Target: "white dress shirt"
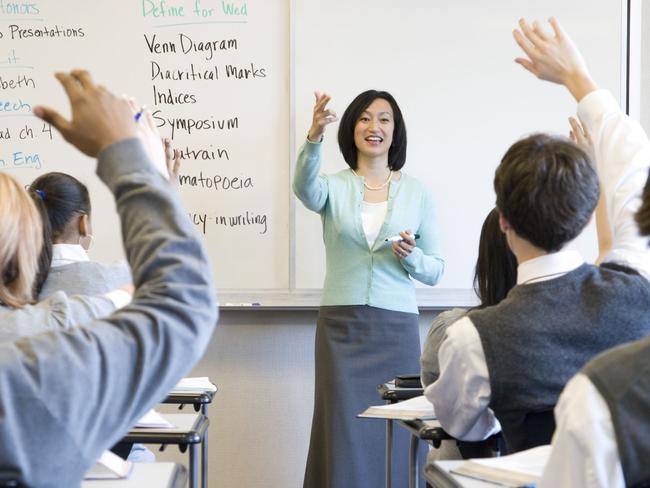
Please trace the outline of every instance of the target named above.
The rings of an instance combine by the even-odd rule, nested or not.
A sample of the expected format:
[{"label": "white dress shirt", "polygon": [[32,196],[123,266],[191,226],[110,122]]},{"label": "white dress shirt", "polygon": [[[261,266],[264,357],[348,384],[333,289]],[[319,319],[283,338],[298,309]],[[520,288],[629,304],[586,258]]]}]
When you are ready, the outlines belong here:
[{"label": "white dress shirt", "polygon": [[605,401],[586,375],[578,374],[566,386],[555,409],[557,424],[549,460],[538,488],[572,487],[591,488],[625,488],[625,483],[610,413]]},{"label": "white dress shirt", "polygon": [[388,209],[388,201],[374,203],[363,201],[361,213],[362,225],[369,248],[372,249],[382,227],[386,217]]},{"label": "white dress shirt", "polygon": [[78,262],[89,261],[88,255],[85,249],[81,245],[60,243],[61,244],[53,244],[52,249],[52,258],[51,267],[58,267]]},{"label": "white dress shirt", "polygon": [[[52,249],[52,258],[51,267],[58,267],[80,262],[90,261],[86,251],[81,245],[60,243],[61,244],[53,244]],[[118,309],[128,305],[132,299],[132,295],[123,289],[117,289],[104,294],[114,305]]]},{"label": "white dress shirt", "polygon": [[[650,254],[648,250],[648,238],[640,236],[633,217],[641,203],[641,196],[650,165],[650,144],[642,128],[634,121],[622,113],[617,103],[608,91],[598,90],[584,97],[578,105],[578,116],[592,135],[597,170],[606,200],[606,207],[612,231],[612,248],[603,261],[620,263],[638,270],[645,278],[650,278]],[[442,425],[452,436],[466,440],[481,440],[499,430],[498,422],[489,407],[491,393],[488,370],[479,335],[472,321],[466,316],[449,328],[439,353],[441,372],[440,378],[426,389],[425,394],[432,403]],[[570,466],[586,455],[593,456],[592,463],[604,466],[621,465],[614,437],[597,444],[567,441],[564,436],[574,436],[575,432],[562,431],[563,420],[558,418],[558,428],[553,441],[565,447],[562,455],[553,456],[547,467],[549,472],[578,474]],[[579,266],[583,262],[576,253],[560,252],[522,263],[518,269],[518,283],[523,285],[542,279],[553,279]],[[579,475],[574,482],[555,486],[613,486],[608,481],[616,477],[608,471],[604,484],[590,484]],[[579,416],[592,406],[585,403],[574,415]],[[592,423],[585,422],[578,424],[584,429],[593,428]]]}]

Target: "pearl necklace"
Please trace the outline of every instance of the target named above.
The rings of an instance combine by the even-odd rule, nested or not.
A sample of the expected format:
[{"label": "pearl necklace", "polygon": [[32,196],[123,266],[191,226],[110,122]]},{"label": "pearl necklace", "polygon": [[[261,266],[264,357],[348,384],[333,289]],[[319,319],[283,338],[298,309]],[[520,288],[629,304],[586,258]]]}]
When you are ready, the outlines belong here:
[{"label": "pearl necklace", "polygon": [[[384,183],[377,187],[372,187],[367,184],[364,177],[364,183],[363,181],[364,186],[367,190],[374,191],[382,190],[384,188],[390,183],[393,173],[392,169],[391,171],[390,169],[388,177]],[[354,169],[350,168],[352,172],[355,176],[359,177],[359,176]]]}]

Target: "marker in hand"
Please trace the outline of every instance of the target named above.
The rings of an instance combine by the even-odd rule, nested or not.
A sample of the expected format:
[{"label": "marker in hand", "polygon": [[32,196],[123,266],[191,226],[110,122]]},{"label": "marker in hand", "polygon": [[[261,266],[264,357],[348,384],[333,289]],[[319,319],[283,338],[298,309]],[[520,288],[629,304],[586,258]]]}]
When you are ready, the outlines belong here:
[{"label": "marker in hand", "polygon": [[[398,235],[394,236],[392,236],[385,239],[385,242],[396,242],[401,241],[403,240],[402,236]],[[418,234],[413,234],[415,235],[411,235],[411,239],[412,238],[416,240],[420,238],[420,235]]]}]

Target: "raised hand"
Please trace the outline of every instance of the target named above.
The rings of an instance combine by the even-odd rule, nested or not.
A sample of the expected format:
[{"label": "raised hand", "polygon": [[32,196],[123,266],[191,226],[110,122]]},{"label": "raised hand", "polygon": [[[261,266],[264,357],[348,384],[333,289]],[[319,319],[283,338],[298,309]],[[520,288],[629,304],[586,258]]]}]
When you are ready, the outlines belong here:
[{"label": "raised hand", "polygon": [[163,138],[162,142],[164,147],[165,157],[167,169],[169,173],[170,179],[175,185],[178,185],[178,177],[180,169],[180,158],[181,154],[179,150],[172,148],[171,141],[169,138]]},{"label": "raised hand", "polygon": [[66,140],[88,156],[95,157],[105,147],[117,141],[138,136],[138,128],[134,120],[128,100],[117,97],[104,88],[95,84],[87,70],[75,70],[69,73],[56,73],[56,77],[63,86],[71,104],[72,120],[68,120],[53,109],[42,106],[34,106],[33,113],[56,128]]},{"label": "raised hand", "polygon": [[595,158],[594,151],[593,142],[590,134],[586,128],[574,117],[569,117],[569,122],[571,127],[570,134],[570,138],[588,154],[593,163]]},{"label": "raised hand", "polygon": [[311,127],[308,133],[308,139],[313,142],[320,142],[324,134],[327,125],[338,120],[337,116],[335,112],[327,108],[327,104],[331,99],[330,95],[316,91],[314,94],[316,99],[313,111],[313,118]]},{"label": "raised hand", "polygon": [[514,61],[540,79],[564,85],[568,88],[578,101],[588,93],[598,88],[590,76],[586,65],[581,54],[573,42],[563,30],[555,18],[551,18],[549,22],[553,30],[552,35],[544,30],[537,20],[531,25],[524,19],[520,19],[519,24],[521,30],[514,29],[513,33],[515,40],[528,57],[518,57]]}]

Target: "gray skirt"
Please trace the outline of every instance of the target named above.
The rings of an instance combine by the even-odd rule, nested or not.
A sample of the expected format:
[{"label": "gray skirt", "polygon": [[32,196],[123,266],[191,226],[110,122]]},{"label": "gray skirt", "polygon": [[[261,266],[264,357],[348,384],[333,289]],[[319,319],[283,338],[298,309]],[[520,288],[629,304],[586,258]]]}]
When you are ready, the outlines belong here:
[{"label": "gray skirt", "polygon": [[[416,314],[392,311],[368,306],[356,305],[352,306],[325,306],[320,308],[316,332],[315,359],[315,397],[310,444],[303,488],[384,487],[384,459],[385,423],[377,419],[360,419],[355,417],[369,406],[382,403],[377,391],[377,386],[399,374],[416,374],[419,370],[420,347],[418,318]],[[408,446],[406,432],[398,428],[393,453],[393,487],[406,486]]]}]

